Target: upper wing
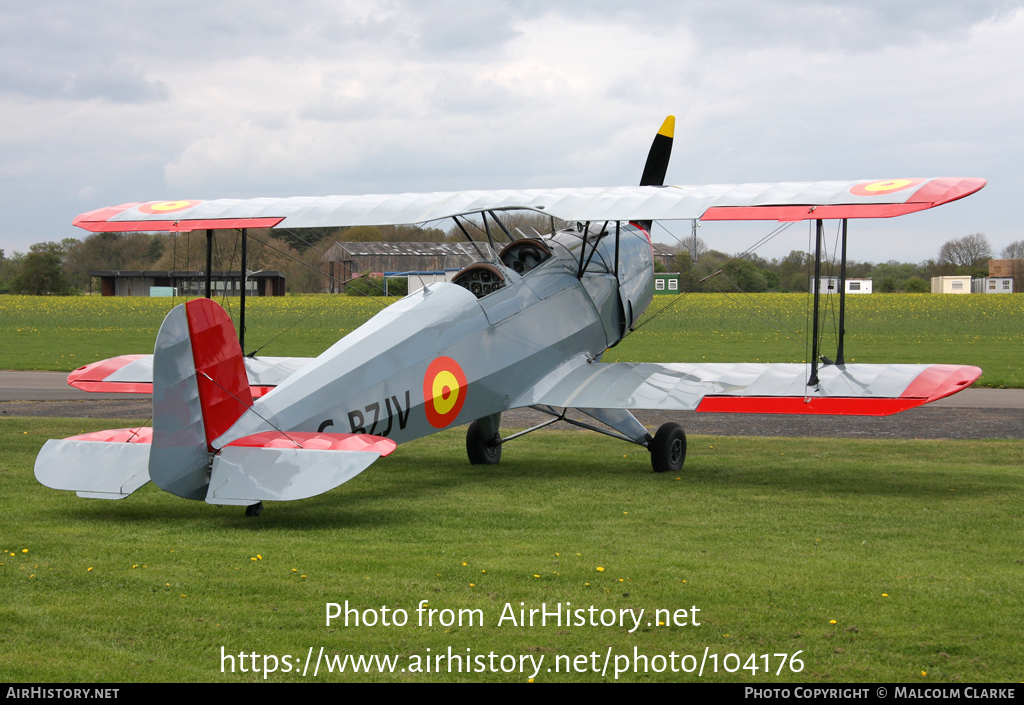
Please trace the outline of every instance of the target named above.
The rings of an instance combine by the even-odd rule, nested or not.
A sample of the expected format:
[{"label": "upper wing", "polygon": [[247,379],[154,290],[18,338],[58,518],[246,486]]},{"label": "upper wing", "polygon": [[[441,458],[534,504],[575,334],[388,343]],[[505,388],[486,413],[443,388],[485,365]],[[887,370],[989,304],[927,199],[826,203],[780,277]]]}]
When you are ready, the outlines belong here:
[{"label": "upper wing", "polygon": [[882,365],[852,364],[841,367],[830,365],[818,367],[820,384],[808,388],[809,365],[797,364],[720,363],[698,364],[614,363],[587,363],[585,356],[578,356],[561,365],[515,401],[513,407],[543,405],[556,407],[688,410],[703,412],[780,413],[859,415],[891,415],[955,393],[971,385],[983,373],[978,367],[957,365]]},{"label": "upper wing", "polygon": [[133,203],[91,211],[75,218],[72,224],[90,231],[184,231],[202,229],[254,227],[281,227],[294,228],[423,223],[448,217],[493,210],[526,209],[570,221],[703,219],[708,220],[772,220],[791,221],[804,219],[890,217],[931,208],[972,194],[986,185],[984,178],[933,178],[694,186],[654,186],[443,192],[439,193],[316,197],[198,200]]}]

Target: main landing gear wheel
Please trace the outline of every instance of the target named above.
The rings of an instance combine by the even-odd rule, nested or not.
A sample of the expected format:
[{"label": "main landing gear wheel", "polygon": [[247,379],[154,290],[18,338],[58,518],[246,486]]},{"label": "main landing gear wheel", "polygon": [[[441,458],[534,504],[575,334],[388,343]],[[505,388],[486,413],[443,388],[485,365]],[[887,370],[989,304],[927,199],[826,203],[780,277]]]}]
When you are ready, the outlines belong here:
[{"label": "main landing gear wheel", "polygon": [[687,444],[686,438],[683,428],[675,423],[666,423],[660,426],[649,447],[653,469],[655,473],[670,472],[678,472],[683,466],[686,454]]},{"label": "main landing gear wheel", "polygon": [[478,421],[473,421],[468,428],[466,439],[466,448],[471,465],[484,465],[497,464],[501,456],[501,444],[497,435],[489,438],[485,436]]},{"label": "main landing gear wheel", "polygon": [[245,516],[250,517],[259,517],[263,509],[263,505],[262,502],[258,502],[255,504],[247,506],[245,512]]}]

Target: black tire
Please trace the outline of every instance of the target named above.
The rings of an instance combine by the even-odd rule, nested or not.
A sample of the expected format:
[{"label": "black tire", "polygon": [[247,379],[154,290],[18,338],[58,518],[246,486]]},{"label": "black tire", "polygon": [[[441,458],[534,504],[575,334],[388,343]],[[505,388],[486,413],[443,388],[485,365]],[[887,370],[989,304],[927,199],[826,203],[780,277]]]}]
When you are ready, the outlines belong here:
[{"label": "black tire", "polygon": [[685,433],[682,427],[674,423],[664,423],[658,430],[649,446],[653,468],[655,473],[670,472],[678,472],[683,466],[685,460],[687,445]]},{"label": "black tire", "polygon": [[258,517],[262,513],[263,507],[262,501],[255,504],[247,506],[245,512],[245,516],[250,517]]},{"label": "black tire", "polygon": [[466,439],[466,448],[470,463],[474,465],[489,465],[496,464],[500,461],[502,445],[496,441],[500,438],[496,435],[490,438],[485,437],[478,421],[473,421],[468,427]]}]

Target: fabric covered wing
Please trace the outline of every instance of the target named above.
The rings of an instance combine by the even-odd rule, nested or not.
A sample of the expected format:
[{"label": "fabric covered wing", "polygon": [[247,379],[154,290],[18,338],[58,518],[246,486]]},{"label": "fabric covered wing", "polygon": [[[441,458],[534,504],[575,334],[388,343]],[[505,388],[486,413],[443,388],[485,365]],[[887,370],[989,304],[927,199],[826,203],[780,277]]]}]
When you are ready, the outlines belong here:
[{"label": "fabric covered wing", "polygon": [[125,204],[89,212],[76,217],[72,224],[91,231],[182,231],[213,228],[269,227],[296,228],[423,223],[448,217],[490,210],[527,209],[569,221],[697,219],[713,220],[758,219],[783,220],[831,218],[890,217],[937,206],[974,193],[985,185],[985,179],[942,177],[932,178],[694,186],[654,186],[473,191],[346,196],[168,201]]},{"label": "fabric covered wing", "polygon": [[844,415],[889,415],[950,395],[972,384],[982,374],[978,367],[955,365],[875,365],[859,364],[819,367],[818,374],[820,382],[816,387],[806,387],[810,365],[796,364],[718,363],[710,364],[588,363],[582,355],[562,365],[521,396],[512,406],[548,405],[554,407],[689,410],[701,412],[835,414]]},{"label": "fabric covered wing", "polygon": [[[153,355],[124,355],[89,364],[73,371],[68,378],[68,384],[83,391],[109,393],[152,393]],[[253,398],[264,395],[292,374],[310,362],[313,358],[261,357],[252,358],[247,357],[243,359]]]}]

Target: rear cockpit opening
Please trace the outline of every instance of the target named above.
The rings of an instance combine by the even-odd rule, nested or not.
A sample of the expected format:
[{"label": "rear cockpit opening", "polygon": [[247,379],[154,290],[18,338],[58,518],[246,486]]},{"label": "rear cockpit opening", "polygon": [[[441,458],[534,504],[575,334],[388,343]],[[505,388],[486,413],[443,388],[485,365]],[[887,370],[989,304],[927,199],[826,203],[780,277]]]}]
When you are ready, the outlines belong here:
[{"label": "rear cockpit opening", "polygon": [[525,274],[538,266],[552,256],[551,250],[540,240],[535,238],[525,238],[514,241],[503,248],[499,256],[502,263],[508,268],[520,274]]}]

